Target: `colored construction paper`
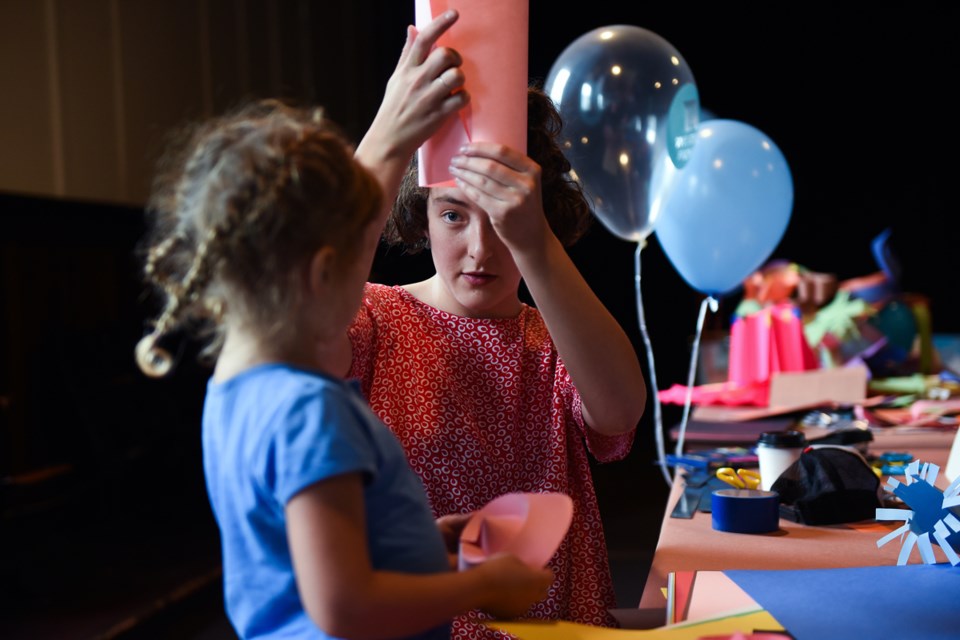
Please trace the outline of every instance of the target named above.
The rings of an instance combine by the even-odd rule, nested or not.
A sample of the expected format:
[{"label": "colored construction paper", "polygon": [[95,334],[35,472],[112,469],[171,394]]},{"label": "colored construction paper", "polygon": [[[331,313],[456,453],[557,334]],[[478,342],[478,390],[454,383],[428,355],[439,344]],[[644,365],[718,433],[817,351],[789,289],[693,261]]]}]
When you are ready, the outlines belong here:
[{"label": "colored construction paper", "polygon": [[465,75],[465,88],[471,96],[470,104],[461,111],[458,118],[450,118],[418,151],[420,186],[435,186],[452,183],[448,169],[452,158],[463,144],[473,141],[488,141],[502,143],[526,154],[527,124],[528,45],[529,8],[527,0],[415,0],[416,27],[421,28],[434,17],[449,9],[459,11],[459,20],[437,41],[437,46],[451,47],[459,52],[463,61],[461,68]]},{"label": "colored construction paper", "polygon": [[891,566],[790,570],[728,570],[724,572],[772,615],[798,640],[819,640],[823,638],[915,638],[923,640],[955,640],[960,630],[960,609],[957,605],[957,595],[960,591],[960,569],[947,563]]},{"label": "colored construction paper", "polygon": [[767,406],[769,399],[769,381],[765,380],[744,385],[739,385],[733,382],[710,383],[689,388],[675,383],[667,389],[658,391],[658,397],[662,403],[685,405],[687,400],[688,389],[692,405],[754,406]]},{"label": "colored construction paper", "polygon": [[544,567],[559,547],[569,528],[573,514],[573,502],[569,496],[558,492],[538,493],[520,493],[505,494],[493,500],[472,515],[460,535],[459,564],[462,569],[481,563],[494,554],[501,552],[512,553],[529,565],[538,568]]},{"label": "colored construction paper", "polygon": [[687,610],[696,572],[692,571],[679,571],[668,574],[666,624],[673,624],[687,619]]},{"label": "colored construction paper", "polygon": [[[691,404],[701,407],[708,406],[731,407],[747,407],[742,418],[738,412],[720,411],[734,417],[714,419],[714,421],[739,420],[748,420],[811,408],[831,403],[848,404],[862,404],[866,399],[868,373],[866,367],[853,365],[838,368],[789,372],[783,371],[774,372],[765,380],[742,384],[731,381],[705,384],[690,388],[677,384],[658,392],[660,402],[684,405],[689,391]],[[700,419],[711,420],[698,414]],[[756,410],[750,407],[763,407]]]},{"label": "colored construction paper", "polygon": [[793,640],[792,636],[786,632],[762,632],[747,634],[736,632],[732,634],[702,636],[697,640],[789,640]]},{"label": "colored construction paper", "polygon": [[866,398],[868,371],[864,366],[847,366],[838,368],[797,372],[780,372],[771,377],[769,403],[771,407],[789,407],[831,402],[842,404],[861,404]]},{"label": "colored construction paper", "polygon": [[[765,610],[746,614],[732,615],[712,620],[705,620],[642,630],[619,629],[587,625],[563,621],[522,620],[518,621],[485,621],[486,626],[507,632],[522,640],[701,640],[706,637],[733,636],[737,633],[743,634],[752,639],[761,640],[769,637],[781,640],[782,636],[772,633],[783,629],[782,625]],[[765,631],[765,636],[756,634]]]},{"label": "colored construction paper", "polygon": [[686,612],[685,620],[692,621],[717,618],[724,614],[757,611],[761,609],[760,605],[722,572],[718,571],[699,571],[695,574]]},{"label": "colored construction paper", "polygon": [[729,360],[729,380],[740,387],[768,380],[770,375],[772,331],[770,315],[765,309],[756,313],[734,319],[731,328]]},{"label": "colored construction paper", "polygon": [[803,333],[803,324],[798,307],[790,303],[767,306],[747,315],[735,317],[731,326],[728,371],[728,381],[738,386],[747,386],[766,381],[777,372],[806,371],[818,368],[818,362]]},{"label": "colored construction paper", "polygon": [[728,615],[760,611],[760,605],[727,576],[721,571],[679,571],[670,574],[668,582],[667,623],[674,623],[714,619]]}]

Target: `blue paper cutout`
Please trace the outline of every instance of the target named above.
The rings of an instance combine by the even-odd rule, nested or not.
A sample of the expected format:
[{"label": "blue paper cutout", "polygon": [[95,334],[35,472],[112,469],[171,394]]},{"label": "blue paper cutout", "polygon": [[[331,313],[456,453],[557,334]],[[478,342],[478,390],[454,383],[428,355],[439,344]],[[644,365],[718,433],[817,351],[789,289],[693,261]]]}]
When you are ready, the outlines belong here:
[{"label": "blue paper cutout", "polygon": [[895,478],[888,478],[886,487],[911,508],[901,509],[877,508],[876,520],[904,520],[905,524],[877,541],[878,548],[899,536],[902,545],[897,564],[905,566],[915,546],[925,564],[936,564],[937,560],[934,554],[933,543],[937,544],[954,567],[960,563],[960,476],[942,492],[934,486],[940,466],[915,460],[904,469],[905,482],[901,482]]}]

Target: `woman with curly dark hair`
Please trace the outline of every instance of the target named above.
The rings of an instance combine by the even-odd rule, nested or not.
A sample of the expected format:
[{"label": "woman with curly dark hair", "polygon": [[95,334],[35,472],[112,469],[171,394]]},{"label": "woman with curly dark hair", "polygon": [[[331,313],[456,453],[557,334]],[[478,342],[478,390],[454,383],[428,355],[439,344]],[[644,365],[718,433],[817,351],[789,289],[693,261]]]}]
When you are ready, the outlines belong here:
[{"label": "woman with curly dark hair", "polygon": [[[592,213],[558,141],[562,123],[554,104],[539,87],[528,90],[528,154],[496,143],[475,141],[464,146],[450,163],[451,182],[429,188],[419,187],[415,162],[393,174],[393,193],[400,191],[385,225],[385,240],[411,251],[430,250],[436,274],[423,281],[396,287],[367,282],[362,305],[350,328],[352,362],[349,375],[356,378],[375,411],[401,440],[411,465],[424,482],[435,516],[473,512],[500,495],[515,492],[563,492],[574,500],[574,521],[549,566],[557,577],[547,597],[529,610],[529,617],[566,620],[600,626],[615,626],[608,610],[616,605],[606,548],[588,454],[603,462],[621,459],[628,453],[646,402],[645,382],[634,348],[621,327],[594,294],[566,252],[588,227]],[[497,632],[482,629],[484,614],[476,611],[455,621],[453,637],[480,637]],[[461,73],[443,80],[459,89],[465,81]],[[534,304],[520,301],[521,279]]]}]

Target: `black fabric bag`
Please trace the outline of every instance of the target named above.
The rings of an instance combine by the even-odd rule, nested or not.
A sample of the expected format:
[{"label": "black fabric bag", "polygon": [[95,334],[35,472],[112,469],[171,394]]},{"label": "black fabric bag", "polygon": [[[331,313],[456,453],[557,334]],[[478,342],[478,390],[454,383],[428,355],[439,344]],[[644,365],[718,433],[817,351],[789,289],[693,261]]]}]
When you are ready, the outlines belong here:
[{"label": "black fabric bag", "polygon": [[857,451],[837,446],[820,446],[807,448],[794,463],[784,471],[770,489],[779,493],[781,516],[793,521],[809,525],[822,525],[852,522],[875,518],[877,508],[882,506],[882,489],[880,480],[866,460]]}]

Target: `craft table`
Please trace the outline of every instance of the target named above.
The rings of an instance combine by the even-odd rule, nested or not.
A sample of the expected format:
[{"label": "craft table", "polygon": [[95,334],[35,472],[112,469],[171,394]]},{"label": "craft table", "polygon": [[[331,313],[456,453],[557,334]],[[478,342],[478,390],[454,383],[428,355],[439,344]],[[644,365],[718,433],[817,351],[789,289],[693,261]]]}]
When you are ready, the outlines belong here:
[{"label": "craft table", "polygon": [[[779,531],[767,534],[742,534],[717,531],[712,528],[711,514],[699,512],[691,519],[674,518],[669,516],[684,489],[683,477],[678,477],[671,488],[656,550],[639,606],[638,619],[651,620],[657,610],[665,610],[666,603],[662,590],[667,586],[668,573],[683,570],[775,569],[797,569],[896,565],[901,546],[895,539],[878,548],[876,542],[903,522],[870,521],[826,526],[807,526],[781,518]],[[935,486],[943,490],[948,485],[942,473],[955,435],[955,431],[932,430],[927,432],[875,433],[869,452],[906,451],[915,459],[940,465],[941,471]],[[809,440],[827,432],[814,429],[807,429]],[[909,560],[911,564],[923,562],[915,549]],[[945,560],[937,548],[938,560]],[[619,616],[626,627],[632,625]]]}]

